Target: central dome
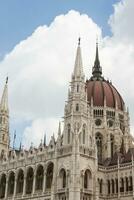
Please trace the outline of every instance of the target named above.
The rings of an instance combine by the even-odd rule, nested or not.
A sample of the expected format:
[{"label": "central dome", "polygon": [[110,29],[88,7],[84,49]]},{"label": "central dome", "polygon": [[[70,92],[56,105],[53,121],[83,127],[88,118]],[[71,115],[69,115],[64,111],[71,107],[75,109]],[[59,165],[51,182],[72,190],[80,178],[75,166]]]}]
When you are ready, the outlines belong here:
[{"label": "central dome", "polygon": [[93,105],[96,106],[104,106],[104,100],[105,102],[107,107],[116,108],[116,105],[119,110],[123,110],[124,108],[124,102],[121,96],[114,86],[108,81],[104,80],[94,80],[90,79],[92,80],[87,81],[87,94],[88,100],[90,103],[93,98]]},{"label": "central dome", "polygon": [[93,75],[89,80],[88,79],[86,83],[87,91],[87,97],[90,104],[93,99],[93,104],[94,106],[103,107],[105,103],[107,107],[114,108],[114,109],[116,108],[122,111],[123,111],[124,107],[124,102],[121,96],[114,86],[113,86],[111,82],[105,80],[102,76],[102,69],[100,65],[99,57],[98,52],[98,43],[96,46],[96,56],[93,69],[92,71],[92,75]]}]

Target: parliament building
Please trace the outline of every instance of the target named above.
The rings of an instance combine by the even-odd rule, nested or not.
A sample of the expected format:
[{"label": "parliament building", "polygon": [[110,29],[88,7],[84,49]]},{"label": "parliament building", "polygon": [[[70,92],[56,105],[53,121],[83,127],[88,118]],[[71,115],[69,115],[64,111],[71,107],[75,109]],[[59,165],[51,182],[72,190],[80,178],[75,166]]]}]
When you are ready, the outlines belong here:
[{"label": "parliament building", "polygon": [[103,76],[99,58],[98,43],[96,47],[95,59],[91,77],[85,81],[85,77],[83,69],[81,50],[80,39],[79,40],[76,55],[75,62],[64,110],[64,122],[63,131],[61,131],[60,123],[56,139],[53,135],[47,145],[45,141],[41,142],[38,148],[31,146],[28,151],[21,147],[19,150],[10,147],[9,128],[8,88],[8,79],[6,81],[0,104],[0,199],[7,200],[27,200],[31,199],[36,200],[119,200],[134,200],[134,139],[130,132],[130,119],[129,114],[122,97],[118,91],[110,81],[106,80]]}]

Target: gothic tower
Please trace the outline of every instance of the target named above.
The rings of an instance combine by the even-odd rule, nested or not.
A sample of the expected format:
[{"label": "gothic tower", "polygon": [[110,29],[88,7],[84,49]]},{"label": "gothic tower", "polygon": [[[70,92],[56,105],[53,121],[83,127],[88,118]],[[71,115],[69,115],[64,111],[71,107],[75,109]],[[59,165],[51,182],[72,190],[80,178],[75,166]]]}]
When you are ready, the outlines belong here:
[{"label": "gothic tower", "polygon": [[[96,176],[95,178],[96,162],[96,146],[94,141],[93,132],[92,120],[91,109],[88,103],[87,98],[87,92],[85,80],[85,76],[83,70],[80,42],[80,38],[79,38],[73,74],[72,75],[70,88],[68,92],[68,100],[65,106],[64,121],[63,142],[63,146],[67,146],[72,148],[70,172],[70,179],[71,179],[69,187],[69,200],[76,200],[85,198],[89,199],[89,198],[93,199],[93,193],[96,197],[96,191],[95,182]],[[90,179],[92,181],[86,181]],[[86,158],[85,160],[84,155]]]},{"label": "gothic tower", "polygon": [[9,116],[8,99],[8,77],[7,77],[2,96],[0,106],[0,155],[2,158],[4,154],[8,152],[9,148]]}]

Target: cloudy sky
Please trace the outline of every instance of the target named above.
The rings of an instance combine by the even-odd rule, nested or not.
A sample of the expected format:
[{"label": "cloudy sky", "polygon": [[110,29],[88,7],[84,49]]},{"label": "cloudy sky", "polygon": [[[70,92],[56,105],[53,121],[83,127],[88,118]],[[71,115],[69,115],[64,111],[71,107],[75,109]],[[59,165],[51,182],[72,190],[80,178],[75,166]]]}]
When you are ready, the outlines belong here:
[{"label": "cloudy sky", "polygon": [[120,92],[126,104],[129,108],[131,120],[131,129],[133,134],[134,126],[134,77],[134,28],[133,24],[134,16],[134,1],[132,0],[79,0],[49,0],[49,2],[42,0],[35,1],[31,0],[25,0],[21,1],[15,0],[1,0],[0,5],[0,94],[2,92],[6,76],[9,75],[9,96],[10,118],[10,133],[12,139],[15,129],[17,135],[16,146],[19,146],[19,142],[23,141],[23,146],[28,147],[31,142],[35,145],[39,144],[46,132],[48,140],[53,133],[57,134],[58,122],[63,120],[64,106],[67,94],[69,83],[73,69],[78,37],[82,38],[81,42],[84,70],[86,78],[90,78],[93,62],[94,62],[96,37],[98,36],[100,53],[100,59],[103,70],[103,75],[111,80],[113,84]]}]

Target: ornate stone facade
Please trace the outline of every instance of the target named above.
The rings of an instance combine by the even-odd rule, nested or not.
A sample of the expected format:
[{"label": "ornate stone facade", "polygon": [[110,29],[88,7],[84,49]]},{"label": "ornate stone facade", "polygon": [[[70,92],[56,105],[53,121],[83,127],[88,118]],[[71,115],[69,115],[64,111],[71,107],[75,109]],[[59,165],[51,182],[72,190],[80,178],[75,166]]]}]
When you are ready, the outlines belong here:
[{"label": "ornate stone facade", "polygon": [[91,78],[85,82],[85,78],[83,70],[81,52],[80,41],[79,39],[74,69],[71,80],[71,85],[68,94],[68,99],[65,106],[64,115],[64,128],[62,133],[59,125],[58,136],[56,140],[53,135],[47,146],[45,141],[40,144],[38,148],[30,147],[29,152],[22,148],[19,150],[9,148],[9,122],[8,99],[8,79],[6,82],[0,106],[0,156],[0,199],[11,199],[60,200],[104,200],[108,199],[115,200],[130,200],[134,199],[134,164],[133,157],[134,153],[133,138],[130,133],[129,122],[129,114],[120,95],[111,83],[102,77],[102,70],[100,66],[98,51],[98,44],[96,47],[96,56]]}]

